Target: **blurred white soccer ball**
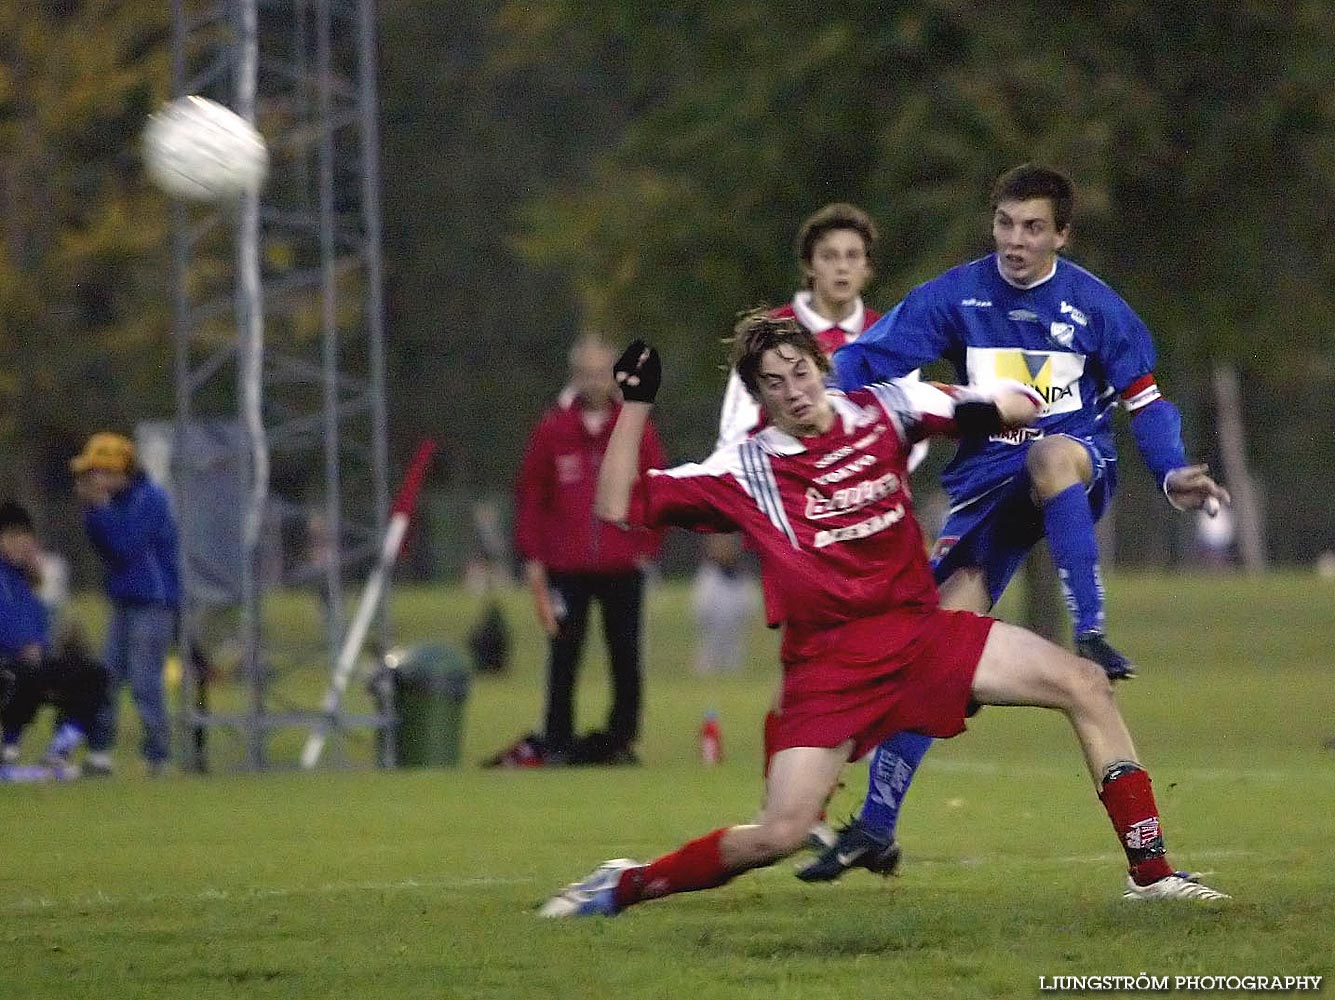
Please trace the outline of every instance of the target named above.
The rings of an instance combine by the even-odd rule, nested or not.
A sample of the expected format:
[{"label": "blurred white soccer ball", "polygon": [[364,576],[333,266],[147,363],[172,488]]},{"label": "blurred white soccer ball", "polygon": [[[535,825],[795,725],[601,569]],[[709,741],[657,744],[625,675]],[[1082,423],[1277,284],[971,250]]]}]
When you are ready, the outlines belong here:
[{"label": "blurred white soccer ball", "polygon": [[151,180],[168,195],[190,201],[216,202],[234,199],[244,193],[259,190],[268,169],[268,150],[262,136],[244,119],[219,103],[199,96],[188,96],[169,102],[150,117],[143,134],[143,150],[146,167]]}]

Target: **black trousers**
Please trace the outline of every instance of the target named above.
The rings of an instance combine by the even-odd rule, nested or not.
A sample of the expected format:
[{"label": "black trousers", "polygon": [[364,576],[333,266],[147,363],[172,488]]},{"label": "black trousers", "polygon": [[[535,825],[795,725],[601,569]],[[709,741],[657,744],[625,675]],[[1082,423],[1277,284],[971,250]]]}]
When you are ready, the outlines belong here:
[{"label": "black trousers", "polygon": [[13,687],[8,701],[0,710],[0,723],[6,736],[14,738],[32,721],[42,704],[51,704],[58,708],[64,717],[88,734],[107,688],[107,676],[101,663],[76,653],[44,658],[36,667],[12,661],[4,666],[13,674]]},{"label": "black trousers", "polygon": [[606,731],[617,748],[629,747],[638,737],[641,705],[641,659],[640,642],[644,575],[637,571],[618,573],[549,573],[549,585],[555,593],[560,629],[550,642],[547,699],[544,737],[549,751],[566,752],[573,742],[574,692],[592,601],[600,604],[605,640],[609,653],[613,694]]}]

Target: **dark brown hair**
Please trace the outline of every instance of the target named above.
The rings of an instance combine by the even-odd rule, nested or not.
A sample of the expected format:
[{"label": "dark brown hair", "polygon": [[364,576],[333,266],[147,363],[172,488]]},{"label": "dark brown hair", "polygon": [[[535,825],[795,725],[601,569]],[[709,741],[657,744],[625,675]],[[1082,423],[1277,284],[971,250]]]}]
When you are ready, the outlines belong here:
[{"label": "dark brown hair", "polygon": [[991,208],[993,213],[1001,202],[1046,198],[1052,202],[1054,223],[1059,232],[1067,228],[1073,218],[1075,197],[1074,186],[1069,177],[1057,169],[1035,163],[1025,163],[1002,174],[994,184],[991,196]]},{"label": "dark brown hair", "polygon": [[0,532],[12,530],[34,533],[34,524],[31,516],[25,507],[13,499],[5,499],[0,505]]},{"label": "dark brown hair", "polygon": [[856,232],[862,238],[868,259],[872,259],[879,240],[879,233],[873,221],[865,211],[850,203],[832,203],[824,206],[807,218],[800,227],[795,244],[795,251],[799,260],[809,266],[813,257],[815,244],[830,231],[844,229]]},{"label": "dark brown hair", "polygon": [[732,340],[731,361],[744,385],[753,397],[759,398],[758,381],[760,363],[765,352],[778,347],[788,346],[809,357],[823,375],[830,373],[831,365],[812,333],[799,324],[795,319],[774,317],[767,307],[759,307],[740,314]]}]

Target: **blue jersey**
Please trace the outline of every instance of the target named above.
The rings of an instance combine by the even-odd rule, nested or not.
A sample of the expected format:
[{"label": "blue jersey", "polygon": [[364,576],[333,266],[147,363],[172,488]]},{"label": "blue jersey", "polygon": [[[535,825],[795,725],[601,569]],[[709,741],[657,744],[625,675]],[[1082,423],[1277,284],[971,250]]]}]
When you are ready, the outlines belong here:
[{"label": "blue jersey", "polygon": [[49,626],[47,610],[34,591],[23,570],[4,559],[0,559],[0,661],[15,658],[27,645],[36,644],[45,652],[49,649]]},{"label": "blue jersey", "polygon": [[112,496],[108,504],[88,508],[84,516],[86,532],[105,565],[107,594],[112,600],[129,604],[175,606],[179,603],[178,535],[166,492],[138,471],[124,490]]},{"label": "blue jersey", "polygon": [[1120,296],[1090,272],[1058,256],[1052,277],[1026,290],[1010,285],[999,273],[995,253],[952,269],[920,286],[855,341],[837,351],[834,357],[839,384],[846,389],[903,375],[941,357],[953,364],[960,382],[986,390],[1005,378],[1031,385],[1047,401],[1035,426],[962,443],[942,476],[942,485],[957,503],[984,492],[1020,472],[1029,441],[1055,432],[1087,440],[1111,462],[1115,459],[1110,415],[1121,394],[1135,407],[1159,398],[1151,376],[1156,356],[1148,328]]}]

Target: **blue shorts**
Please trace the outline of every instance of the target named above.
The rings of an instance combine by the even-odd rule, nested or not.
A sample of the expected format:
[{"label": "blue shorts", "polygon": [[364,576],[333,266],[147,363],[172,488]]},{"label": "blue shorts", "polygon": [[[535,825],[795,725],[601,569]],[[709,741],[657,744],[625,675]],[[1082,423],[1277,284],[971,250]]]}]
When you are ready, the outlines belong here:
[{"label": "blue shorts", "polygon": [[[983,492],[956,502],[952,507],[931,555],[931,563],[936,581],[940,586],[956,571],[965,567],[983,568],[991,602],[996,603],[1028,552],[1044,534],[1043,514],[1033,501],[1031,479],[1023,465],[1016,475]],[[1116,482],[1116,457],[1104,455],[1089,439],[1071,438],[1085,447],[1091,458],[1093,477],[1086,490],[1095,522],[1101,517],[1112,497]]]}]

